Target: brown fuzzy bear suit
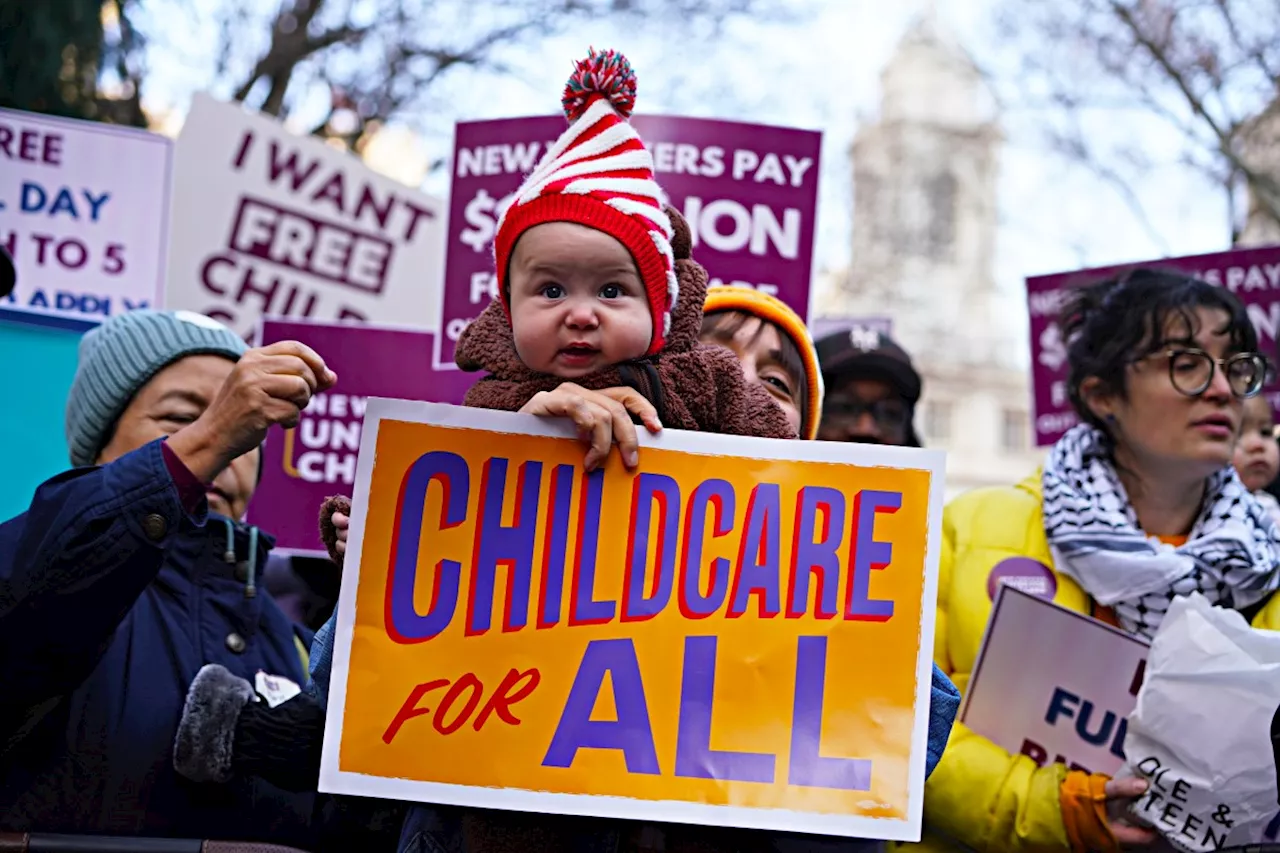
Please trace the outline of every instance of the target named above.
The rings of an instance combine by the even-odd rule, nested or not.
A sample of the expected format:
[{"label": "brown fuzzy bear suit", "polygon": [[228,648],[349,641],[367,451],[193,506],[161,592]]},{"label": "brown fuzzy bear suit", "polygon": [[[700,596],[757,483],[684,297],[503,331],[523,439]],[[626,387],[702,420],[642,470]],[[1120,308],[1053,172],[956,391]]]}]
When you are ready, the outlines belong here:
[{"label": "brown fuzzy bear suit", "polygon": [[[646,360],[654,367],[660,384],[661,416],[664,427],[726,434],[791,439],[797,438],[783,412],[764,389],[747,381],[736,356],[724,348],[699,342],[708,278],[705,269],[691,259],[691,236],[686,221],[671,207],[666,208],[675,232],[672,242],[679,292],[664,350]],[[511,326],[500,303],[495,299],[463,333],[456,348],[456,361],[463,370],[489,372],[466,393],[465,406],[517,411],[539,392],[552,391],[566,380],[530,370],[520,359],[515,348]],[[639,823],[496,811],[466,810],[462,822],[465,850],[475,853],[559,853],[570,848],[578,835],[612,826],[620,828],[622,849],[634,849]],[[760,833],[734,838],[744,843],[724,847],[727,830],[687,827],[676,829],[667,846],[674,853],[748,848],[764,844]],[[320,513],[321,536],[332,558],[341,565],[342,558],[336,551],[336,531],[330,518],[335,511],[350,515],[350,499],[338,495],[325,500]],[[611,367],[575,381],[591,391],[627,385],[618,367]]]},{"label": "brown fuzzy bear suit", "polygon": [[[672,309],[670,332],[660,353],[645,359],[655,367],[661,386],[663,427],[723,434],[778,438],[797,437],[779,407],[765,390],[746,381],[737,358],[728,349],[699,342],[708,278],[706,270],[691,258],[691,234],[685,219],[672,207],[665,208],[675,232],[671,241],[679,290],[677,303]],[[517,412],[539,392],[554,390],[566,380],[527,368],[515,350],[512,329],[500,302],[495,299],[461,335],[454,356],[461,370],[488,372],[466,393],[465,406]],[[626,384],[616,365],[574,381],[590,391],[618,387]]]},{"label": "brown fuzzy bear suit", "polygon": [[[671,327],[662,352],[644,359],[654,367],[659,381],[663,427],[744,436],[793,439],[797,436],[779,407],[764,389],[747,381],[736,356],[725,348],[699,342],[708,278],[706,270],[691,258],[691,232],[681,213],[669,206],[665,209],[675,231],[671,242],[679,290],[677,303],[672,310]],[[551,392],[566,380],[527,368],[515,349],[511,325],[499,301],[495,300],[462,332],[454,356],[461,370],[488,372],[465,394],[465,406],[517,412],[539,392]],[[350,515],[350,499],[340,496],[328,498],[321,507],[320,524],[322,539],[335,562],[343,562],[335,550],[336,532],[330,519],[335,511]],[[628,385],[617,365],[575,380],[577,384],[592,391]],[[645,394],[653,402],[655,394]]]},{"label": "brown fuzzy bear suit", "polygon": [[[679,292],[664,350],[642,361],[651,363],[659,380],[663,427],[727,434],[790,439],[797,438],[783,412],[764,389],[746,381],[736,356],[724,348],[699,342],[708,278],[705,269],[691,259],[691,235],[686,221],[671,207],[666,208],[675,230],[672,245]],[[462,334],[456,350],[456,361],[463,370],[489,372],[466,393],[465,406],[517,411],[539,392],[555,390],[565,380],[528,369],[517,355],[510,324],[500,303],[495,299]],[[559,853],[570,848],[581,834],[613,826],[621,830],[621,849],[635,849],[639,823],[497,811],[467,810],[463,816],[464,849],[472,853]],[[767,849],[763,834],[697,827],[680,827],[668,832],[667,849],[673,853],[697,853],[701,851]],[[321,536],[333,560],[341,565],[342,557],[336,551],[336,531],[330,518],[335,511],[350,515],[350,499],[339,495],[325,500],[320,512]],[[618,367],[611,367],[575,381],[591,391],[628,385]],[[658,395],[645,393],[652,403]]]}]

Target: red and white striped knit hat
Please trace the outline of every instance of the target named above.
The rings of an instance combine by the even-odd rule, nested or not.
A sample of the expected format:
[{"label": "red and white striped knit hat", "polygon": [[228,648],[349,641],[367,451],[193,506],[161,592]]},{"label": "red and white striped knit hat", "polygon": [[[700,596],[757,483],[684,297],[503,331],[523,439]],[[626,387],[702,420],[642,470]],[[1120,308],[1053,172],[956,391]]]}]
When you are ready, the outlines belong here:
[{"label": "red and white striped knit hat", "polygon": [[662,350],[678,295],[671,243],[673,232],[655,176],[653,158],[627,120],[635,104],[636,76],[625,57],[611,50],[600,53],[591,50],[587,59],[578,62],[565,88],[562,104],[570,125],[526,179],[500,221],[494,243],[500,298],[510,320],[507,274],[513,248],[523,232],[539,224],[564,221],[578,223],[608,234],[626,246],[635,261],[644,285],[653,320],[653,334],[647,356]]}]

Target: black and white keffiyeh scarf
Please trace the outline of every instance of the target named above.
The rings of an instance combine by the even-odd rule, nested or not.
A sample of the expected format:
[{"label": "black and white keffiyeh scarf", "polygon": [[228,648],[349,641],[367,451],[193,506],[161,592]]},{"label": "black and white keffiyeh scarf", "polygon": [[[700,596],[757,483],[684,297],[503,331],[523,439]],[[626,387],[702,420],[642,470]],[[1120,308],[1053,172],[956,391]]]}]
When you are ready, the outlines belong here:
[{"label": "black and white keffiyeh scarf", "polygon": [[1209,478],[1203,505],[1186,543],[1176,548],[1143,533],[1113,465],[1103,433],[1083,423],[1073,428],[1053,446],[1043,472],[1043,512],[1045,529],[1057,569],[1078,582],[1097,602],[1113,609],[1123,629],[1148,638],[1154,636],[1172,599],[1198,591],[1212,603],[1240,609],[1260,601],[1280,586],[1280,529],[1228,465]]}]

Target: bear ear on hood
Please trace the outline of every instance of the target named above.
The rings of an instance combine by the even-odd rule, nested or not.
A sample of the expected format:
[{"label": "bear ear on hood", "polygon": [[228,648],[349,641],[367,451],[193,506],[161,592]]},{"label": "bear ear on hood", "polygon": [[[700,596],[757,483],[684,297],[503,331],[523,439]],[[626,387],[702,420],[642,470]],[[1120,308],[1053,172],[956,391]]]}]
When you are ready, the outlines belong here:
[{"label": "bear ear on hood", "polygon": [[688,223],[679,211],[671,205],[667,205],[664,209],[671,223],[673,230],[673,235],[670,242],[674,259],[678,261],[691,258],[692,252],[692,236]]},{"label": "bear ear on hood", "polygon": [[515,348],[511,326],[499,300],[494,298],[487,307],[462,332],[455,349],[455,362],[462,371],[473,372],[482,370],[495,374],[506,376],[526,370]]},{"label": "bear ear on hood", "polygon": [[674,270],[679,288],[677,300],[672,313],[670,330],[666,338],[665,351],[675,352],[691,350],[698,345],[703,319],[703,311],[708,283],[708,272],[692,258],[692,238],[691,231],[685,219],[675,208],[668,205],[665,209],[673,228],[673,236],[670,242],[675,261]]}]

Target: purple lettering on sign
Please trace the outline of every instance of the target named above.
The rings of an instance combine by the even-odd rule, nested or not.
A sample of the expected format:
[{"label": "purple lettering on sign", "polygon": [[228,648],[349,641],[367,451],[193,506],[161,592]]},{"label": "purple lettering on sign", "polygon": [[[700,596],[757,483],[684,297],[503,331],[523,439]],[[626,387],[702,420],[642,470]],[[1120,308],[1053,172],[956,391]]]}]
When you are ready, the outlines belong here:
[{"label": "purple lettering on sign", "polygon": [[575,466],[568,464],[562,464],[556,467],[551,480],[549,504],[549,522],[546,527],[539,590],[538,621],[537,626],[540,630],[560,623],[571,502],[576,471]]},{"label": "purple lettering on sign", "polygon": [[228,245],[231,250],[331,281],[375,294],[382,293],[394,250],[390,242],[376,235],[363,233],[342,225],[326,222],[310,215],[288,210],[258,199],[243,197],[236,215]]},{"label": "purple lettering on sign", "polygon": [[[542,763],[544,767],[571,767],[579,749],[586,748],[622,751],[628,773],[656,775],[660,772],[641,675],[632,639],[593,640],[588,644],[548,750]],[[617,721],[596,721],[589,719],[607,675],[611,678],[617,715]]]},{"label": "purple lettering on sign", "polygon": [[903,495],[899,492],[863,490],[856,495],[852,512],[854,517],[848,565],[849,575],[844,618],[859,621],[883,622],[893,617],[894,601],[870,598],[871,571],[886,569],[892,558],[892,543],[874,540],[875,519],[878,513],[895,513],[900,509]]},{"label": "purple lettering on sign", "polygon": [[481,635],[489,631],[496,583],[496,573],[500,566],[506,569],[507,583],[504,598],[503,632],[520,630],[526,625],[532,579],[534,546],[536,539],[542,463],[530,460],[520,465],[515,498],[515,515],[510,527],[502,523],[508,459],[494,457],[483,464],[480,494],[482,516],[475,535],[475,560],[468,598],[467,636]]},{"label": "purple lettering on sign", "polygon": [[[634,481],[632,506],[629,526],[630,530],[624,576],[621,621],[643,621],[654,617],[664,609],[671,595],[675,573],[676,549],[678,538],[680,495],[679,484],[670,476],[652,473],[641,473]],[[655,534],[657,563],[650,588],[646,595],[647,559],[649,544]],[[657,524],[653,524],[656,506]],[[651,533],[651,527],[656,527],[656,534]]]},{"label": "purple lettering on sign", "polygon": [[827,636],[803,636],[798,638],[797,659],[790,758],[789,784],[801,786],[866,791],[871,787],[872,762],[868,760],[825,757],[820,754],[827,644]]},{"label": "purple lettering on sign", "polygon": [[[840,572],[840,560],[837,552],[842,540],[845,506],[843,494],[833,488],[807,486],[800,490],[797,500],[797,523],[787,597],[787,618],[802,618],[808,609],[810,576],[815,578],[817,588],[813,612],[817,619],[832,619],[838,614],[837,591]],[[819,520],[821,518],[821,535],[815,536]]]},{"label": "purple lettering on sign", "polygon": [[1057,581],[1055,573],[1041,562],[1027,557],[1012,557],[999,562],[989,573],[987,584],[987,592],[990,600],[994,601],[1000,585],[1004,583],[1031,595],[1047,600],[1052,600],[1057,590]]},{"label": "purple lettering on sign", "polygon": [[432,482],[436,481],[444,488],[439,529],[453,528],[465,520],[469,495],[469,469],[465,460],[456,454],[442,451],[431,451],[418,458],[405,474],[400,491],[391,546],[389,589],[385,618],[388,635],[398,643],[413,643],[426,641],[439,634],[451,623],[456,607],[460,582],[461,564],[456,560],[442,559],[436,565],[431,605],[427,615],[419,614],[414,603],[418,568],[419,544],[421,539],[427,492]]},{"label": "purple lettering on sign", "polygon": [[598,600],[594,598],[596,563],[603,484],[603,468],[585,475],[585,486],[582,493],[578,519],[578,538],[575,549],[575,559],[573,570],[569,625],[604,624],[613,619],[616,611],[616,602],[612,600]]},{"label": "purple lettering on sign", "polygon": [[677,736],[675,775],[685,777],[747,782],[771,783],[774,778],[776,756],[772,754],[716,750],[710,747],[715,679],[717,638],[713,636],[686,637]]},{"label": "purple lettering on sign", "polygon": [[[200,275],[201,285],[210,292],[233,301],[235,305],[255,307],[258,313],[293,318],[309,318],[313,316],[320,294],[315,288],[287,273],[276,273],[269,269],[260,268],[255,261],[228,253],[211,255],[202,265]],[[223,308],[211,308],[203,313],[223,322],[234,323],[234,316]],[[340,319],[350,311],[344,307],[340,313]]]},{"label": "purple lettering on sign", "polygon": [[744,533],[740,544],[727,618],[738,618],[747,612],[750,597],[754,595],[758,601],[757,616],[762,619],[775,617],[781,610],[779,585],[780,555],[780,490],[777,484],[761,483],[754,488],[748,500]]},{"label": "purple lettering on sign", "polygon": [[[707,509],[713,510],[713,517],[709,527],[711,537],[721,537],[731,533],[735,508],[735,494],[732,484],[720,479],[710,479],[702,482],[695,489],[686,508],[685,537],[680,567],[679,599],[681,612],[684,618],[692,620],[705,618],[715,613],[722,605],[728,593],[730,561],[722,557],[715,558],[708,566],[710,577],[709,582],[704,584],[702,572],[704,543],[707,532]],[[706,595],[702,591],[704,585],[708,587]]]},{"label": "purple lettering on sign", "polygon": [[54,166],[62,165],[61,159],[63,140],[62,134],[46,132],[33,128],[15,128],[0,122],[0,153],[7,159]]}]

